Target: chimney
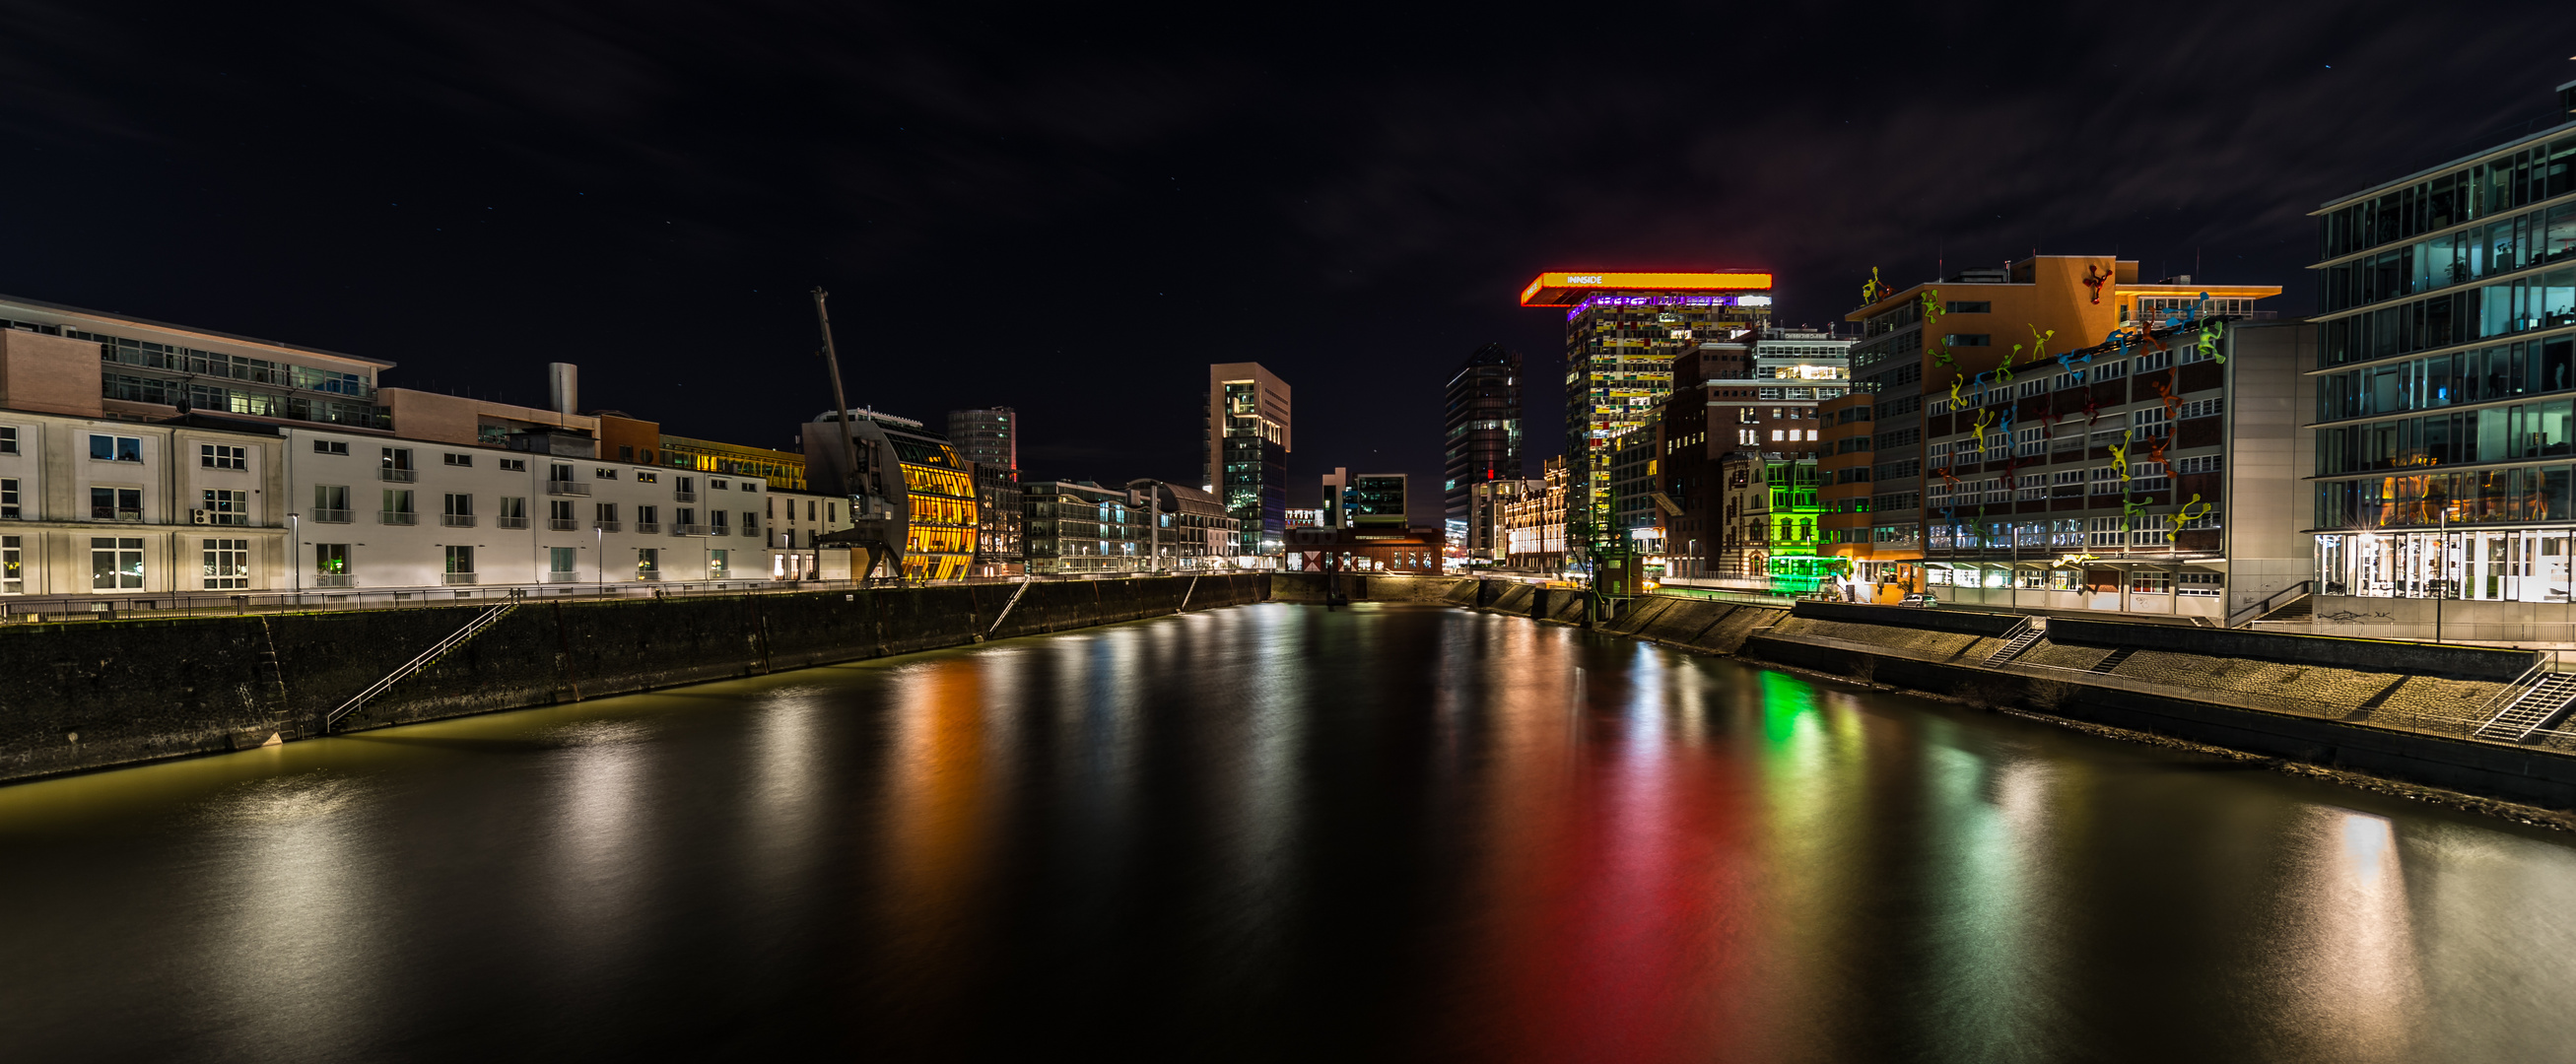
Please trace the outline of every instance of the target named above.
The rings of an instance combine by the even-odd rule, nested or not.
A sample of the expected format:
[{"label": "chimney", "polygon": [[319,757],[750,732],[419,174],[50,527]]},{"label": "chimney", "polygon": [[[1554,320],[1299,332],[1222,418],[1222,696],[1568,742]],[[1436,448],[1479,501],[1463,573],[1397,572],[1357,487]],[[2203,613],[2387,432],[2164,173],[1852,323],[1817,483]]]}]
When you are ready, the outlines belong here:
[{"label": "chimney", "polygon": [[549,364],[550,397],[552,409],[559,414],[570,415],[578,413],[578,396],[577,365],[569,363],[555,362]]}]

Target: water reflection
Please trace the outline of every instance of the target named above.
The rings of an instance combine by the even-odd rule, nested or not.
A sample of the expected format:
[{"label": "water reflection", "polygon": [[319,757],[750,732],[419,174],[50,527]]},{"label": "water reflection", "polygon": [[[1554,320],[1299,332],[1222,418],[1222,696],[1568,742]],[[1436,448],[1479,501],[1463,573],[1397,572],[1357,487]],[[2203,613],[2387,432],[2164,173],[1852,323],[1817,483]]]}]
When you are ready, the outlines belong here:
[{"label": "water reflection", "polygon": [[310,1060],[458,1056],[507,1038],[535,1053],[855,1056],[887,1059],[1059,1055],[1070,1045],[1189,1059],[1736,1060],[1968,1059],[2526,1060],[2565,1057],[2576,1027],[2559,1006],[2576,981],[2576,860],[2559,840],[2270,773],[2207,773],[2162,752],[1521,620],[1425,608],[1266,605],[0,790],[0,996],[19,1018],[0,1026],[0,1056]]}]

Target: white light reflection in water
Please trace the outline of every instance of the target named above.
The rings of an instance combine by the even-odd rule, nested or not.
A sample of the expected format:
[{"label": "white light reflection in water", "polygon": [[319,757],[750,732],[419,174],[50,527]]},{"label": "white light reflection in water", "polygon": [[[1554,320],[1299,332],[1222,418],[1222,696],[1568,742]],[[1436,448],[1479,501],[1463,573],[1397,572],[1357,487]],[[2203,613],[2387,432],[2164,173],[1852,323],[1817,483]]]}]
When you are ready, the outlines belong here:
[{"label": "white light reflection in water", "polygon": [[638,919],[636,890],[655,873],[652,834],[640,820],[646,785],[644,760],[649,728],[635,721],[591,720],[570,726],[557,735],[571,747],[561,752],[553,788],[551,835],[543,850],[548,860],[551,919],[545,923],[559,938],[571,963],[560,968],[564,976],[609,969],[623,953]]},{"label": "white light reflection in water", "polygon": [[368,796],[358,782],[305,775],[265,780],[210,804],[206,826],[214,858],[206,867],[203,926],[213,939],[199,955],[206,966],[194,982],[209,994],[209,1013],[227,1019],[215,1027],[231,1045],[224,1055],[245,1059],[328,1059],[355,1055],[372,1029],[372,1013],[383,1006],[376,980],[386,969],[372,930],[379,925],[378,892]]},{"label": "white light reflection in water", "polygon": [[2379,816],[2320,806],[2294,822],[2286,842],[2291,860],[2281,891],[2280,985],[2286,1014],[2277,1021],[2284,1041],[2309,1043],[2319,1060],[2406,1060],[2419,1056],[2411,1031],[2423,1005],[2422,975],[2404,872],[2390,821]]},{"label": "white light reflection in water", "polygon": [[750,724],[748,790],[742,797],[740,839],[744,855],[742,871],[752,896],[774,898],[798,894],[820,857],[826,822],[823,801],[828,765],[816,734],[825,711],[821,691],[800,688],[773,692]]},{"label": "white light reflection in water", "polygon": [[2047,937],[2064,919],[2043,881],[2055,841],[2050,836],[2057,784],[2047,763],[2023,757],[1986,758],[1935,737],[1929,752],[1935,806],[1929,822],[1940,835],[1930,944],[1941,970],[1942,1021],[1934,1028],[1942,1059],[1996,1061],[2031,1059],[2035,1048],[2063,1043],[2045,1028],[2056,1018],[2049,1008],[2053,945]]}]

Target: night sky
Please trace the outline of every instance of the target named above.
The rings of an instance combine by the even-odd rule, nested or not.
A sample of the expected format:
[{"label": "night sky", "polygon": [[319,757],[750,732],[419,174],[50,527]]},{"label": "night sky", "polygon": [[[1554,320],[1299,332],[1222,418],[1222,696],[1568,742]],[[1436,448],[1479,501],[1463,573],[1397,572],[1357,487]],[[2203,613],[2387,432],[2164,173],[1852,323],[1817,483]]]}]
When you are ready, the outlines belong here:
[{"label": "night sky", "polygon": [[2516,135],[2553,110],[2552,86],[2576,78],[2576,3],[2513,4],[1545,7],[1409,14],[1402,5],[1218,7],[723,4],[186,6],[8,3],[0,45],[2,292],[396,360],[386,382],[543,405],[545,361],[580,363],[586,404],[657,419],[675,433],[778,447],[828,402],[807,289],[830,288],[851,400],[941,425],[950,407],[1011,405],[1023,412],[1029,475],[1110,482],[1148,474],[1197,483],[1206,363],[1257,359],[1295,387],[1294,505],[1314,498],[1313,473],[1337,465],[1439,478],[1440,387],[1458,359],[1497,339],[1529,355],[1531,465],[1560,449],[1561,312],[1516,308],[1517,288],[1542,269],[1775,269],[1783,323],[1834,321],[1873,265],[1897,285],[2030,253],[2118,253],[2159,274],[2289,286],[2279,310],[2305,312],[2316,204]]}]

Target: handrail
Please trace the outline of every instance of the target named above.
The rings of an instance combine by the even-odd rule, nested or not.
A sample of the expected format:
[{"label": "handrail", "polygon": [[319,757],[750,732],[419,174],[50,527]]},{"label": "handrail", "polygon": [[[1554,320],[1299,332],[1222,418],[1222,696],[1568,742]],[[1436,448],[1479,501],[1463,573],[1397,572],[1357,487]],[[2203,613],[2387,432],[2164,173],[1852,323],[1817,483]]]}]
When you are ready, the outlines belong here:
[{"label": "handrail", "polygon": [[2231,628],[2238,627],[2243,621],[2257,619],[2274,609],[2284,596],[2310,593],[2314,580],[2303,580],[2273,594],[2253,605],[2229,615],[2225,626]]},{"label": "handrail", "polygon": [[324,717],[322,730],[327,736],[332,725],[393,685],[432,663],[447,652],[489,626],[519,604],[514,601],[492,607],[409,662],[378,680]]},{"label": "handrail", "polygon": [[2481,722],[2480,727],[2511,706],[2528,685],[2535,683],[2535,677],[2548,670],[2554,660],[2555,652],[2551,651],[2537,658],[2531,667],[2511,681],[2480,705],[2477,714]]},{"label": "handrail", "polygon": [[1034,580],[1034,574],[1027,574],[1006,604],[1003,610],[998,613],[995,620],[985,634],[987,638],[996,631]]}]

